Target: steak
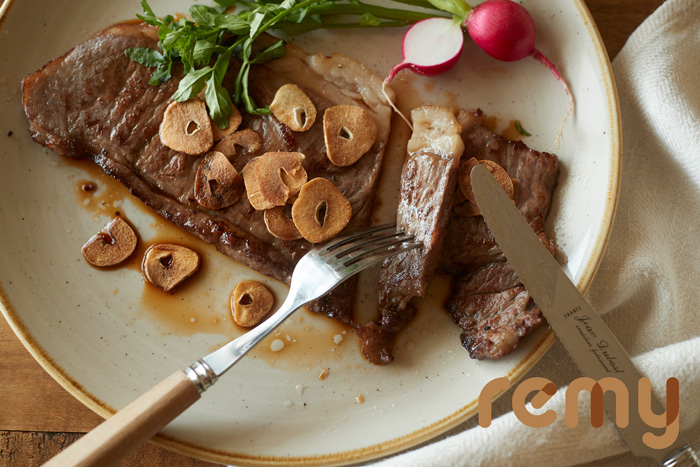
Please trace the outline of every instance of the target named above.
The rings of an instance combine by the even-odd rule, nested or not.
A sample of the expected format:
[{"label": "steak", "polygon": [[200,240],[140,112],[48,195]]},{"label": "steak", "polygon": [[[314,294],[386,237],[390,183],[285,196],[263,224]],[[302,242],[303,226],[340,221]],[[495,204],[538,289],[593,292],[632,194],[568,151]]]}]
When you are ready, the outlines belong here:
[{"label": "steak", "polygon": [[440,163],[423,153],[409,154],[403,168],[397,222],[411,232],[424,237],[425,247],[385,260],[380,278],[380,320],[360,327],[359,334],[363,341],[363,353],[367,356],[378,356],[382,359],[374,363],[387,363],[393,360],[393,344],[396,334],[405,327],[415,313],[409,299],[424,294],[427,281],[436,269],[452,278],[452,290],[445,306],[454,322],[462,329],[461,342],[472,358],[480,359],[504,357],[515,349],[520,339],[545,320],[502,253],[481,216],[465,214],[472,210],[461,207],[469,202],[455,183],[458,165],[465,164],[472,158],[493,161],[505,169],[514,183],[514,202],[537,235],[552,254],[556,253],[556,245],[544,232],[544,221],[549,210],[558,176],[558,160],[555,155],[529,149],[524,143],[507,140],[482,125],[482,111],[459,111],[458,117],[464,149],[462,157]]},{"label": "steak", "polygon": [[[513,351],[521,338],[530,332],[544,320],[539,309],[520,282],[493,238],[482,216],[465,217],[459,214],[459,202],[467,202],[458,191],[455,200],[456,204],[447,227],[445,244],[440,262],[440,269],[454,277],[452,293],[446,304],[447,310],[456,324],[462,329],[461,342],[473,359],[499,358]],[[549,210],[558,175],[558,160],[555,155],[530,149],[524,143],[506,140],[481,125],[481,111],[459,113],[459,118],[463,128],[462,135],[465,145],[463,161],[473,157],[479,160],[491,160],[504,168],[513,180],[515,191],[514,202],[537,235],[552,254],[556,253],[555,243],[548,238],[544,230],[544,221]]]},{"label": "steak", "polygon": [[[272,236],[264,225],[263,212],[253,209],[245,195],[232,206],[219,210],[206,209],[196,202],[193,190],[195,177],[201,158],[178,153],[164,146],[158,135],[163,116],[182,77],[182,71],[176,67],[170,80],[156,87],[149,85],[151,70],[130,60],[124,53],[127,48],[142,47],[157,48],[157,29],[142,24],[124,23],[108,28],[23,80],[23,101],[33,139],[64,156],[91,159],[124,185],[147,206],[190,233],[216,246],[219,251],[267,276],[289,283],[295,263],[313,246],[305,240],[283,241]],[[262,135],[263,147],[253,153],[241,147],[227,157],[239,173],[250,159],[266,152],[277,151],[301,152],[306,156],[303,165],[310,179],[320,176],[331,181],[350,202],[353,214],[345,232],[368,226],[384,150],[389,136],[391,112],[382,96],[381,79],[358,62],[343,55],[310,55],[288,43],[286,57],[261,65],[253,65],[250,74],[250,94],[257,103],[270,103],[277,89],[290,81],[302,88],[315,104],[319,115],[330,106],[344,104],[361,106],[377,124],[378,136],[374,145],[354,166],[336,167],[327,159],[321,122],[317,122],[307,133],[295,133],[272,116],[245,116],[240,129],[251,129]],[[355,282],[348,281],[333,292],[310,306],[316,311],[351,322]],[[239,65],[233,59],[224,85],[232,86]]]},{"label": "steak", "polygon": [[[202,207],[194,197],[194,181],[201,157],[188,156],[165,147],[159,137],[160,124],[183,75],[176,66],[171,80],[156,87],[149,85],[151,70],[130,60],[124,53],[128,47],[158,47],[157,29],[141,24],[125,23],[110,27],[23,80],[23,101],[32,138],[63,156],[90,159],[123,184],[146,205],[181,228],[211,244],[226,255],[266,275],[289,283],[295,263],[313,246],[305,240],[283,241],[272,236],[264,225],[263,212],[254,210],[245,196],[231,206],[217,211]],[[411,149],[403,170],[398,223],[424,241],[424,247],[391,259],[384,264],[380,284],[380,321],[359,326],[353,322],[352,309],[357,280],[351,279],[310,305],[311,309],[354,325],[363,342],[363,354],[374,363],[391,362],[394,337],[414,315],[409,299],[424,294],[427,282],[436,269],[453,277],[453,289],[445,308],[462,330],[462,343],[472,358],[498,358],[512,351],[520,339],[543,321],[541,313],[513,272],[480,216],[464,217],[458,207],[466,201],[454,182],[460,158],[456,151],[447,155],[433,149]],[[303,164],[309,178],[326,177],[349,200],[353,213],[346,233],[369,225],[383,154],[389,137],[391,112],[382,94],[381,79],[358,62],[342,55],[310,55],[288,43],[286,57],[250,69],[250,94],[257,103],[270,103],[277,89],[290,82],[298,85],[311,98],[319,114],[332,105],[346,104],[361,106],[376,123],[379,132],[374,146],[359,161],[348,167],[336,167],[328,160],[321,125],[317,123],[307,132],[295,133],[272,116],[244,116],[241,128],[256,131],[263,139],[262,147],[254,151],[237,146],[227,157],[239,173],[252,158],[271,151],[302,152],[305,156]],[[465,161],[473,157],[495,161],[514,179],[516,205],[551,252],[555,254],[555,246],[543,230],[558,175],[557,157],[528,149],[523,143],[508,141],[481,126],[481,111],[459,113]],[[239,65],[233,59],[224,84],[231,89]]]},{"label": "steak", "polygon": [[[449,217],[456,185],[460,159],[464,146],[460,134],[461,128],[451,110],[434,106],[425,106],[412,111],[414,131],[408,143],[408,154],[402,169],[397,220],[397,226],[412,234],[423,243],[422,247],[393,256],[384,261],[380,272],[379,293],[380,320],[361,327],[360,335],[363,341],[363,353],[372,363],[384,364],[392,362],[393,339],[415,313],[409,302],[412,298],[425,295],[428,283],[438,266],[441,254],[446,225]],[[373,359],[378,355],[380,360]]]}]

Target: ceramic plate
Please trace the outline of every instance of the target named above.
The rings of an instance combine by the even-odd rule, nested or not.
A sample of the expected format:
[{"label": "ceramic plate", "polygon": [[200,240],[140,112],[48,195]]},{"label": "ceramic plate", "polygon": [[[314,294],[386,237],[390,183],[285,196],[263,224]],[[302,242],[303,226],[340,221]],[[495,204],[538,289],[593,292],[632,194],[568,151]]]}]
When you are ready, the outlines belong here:
[{"label": "ceramic plate", "polygon": [[[30,352],[68,391],[98,413],[106,417],[176,370],[184,367],[241,333],[230,318],[229,295],[237,282],[247,277],[269,283],[281,304],[286,288],[227,258],[161,220],[88,163],[70,163],[30,140],[21,104],[20,80],[106,26],[140,13],[139,1],[5,1],[0,19],[0,289],[3,314]],[[515,353],[499,361],[472,361],[459,343],[459,331],[440,306],[447,290],[444,280],[433,281],[429,296],[419,302],[419,315],[397,341],[395,363],[383,367],[371,366],[359,354],[359,342],[352,332],[326,318],[301,310],[221,379],[201,400],[166,428],[157,442],[186,454],[210,460],[245,465],[276,464],[318,465],[354,463],[395,452],[436,436],[476,413],[478,394],[486,382],[505,374],[515,381],[541,357],[554,339],[543,327],[523,341]],[[399,89],[414,88],[400,99],[404,108],[424,102],[483,109],[496,130],[507,132],[516,118],[533,135],[525,140],[533,148],[557,152],[561,160],[561,176],[547,227],[561,248],[560,259],[582,290],[588,286],[599,263],[613,218],[618,187],[620,146],[617,100],[609,63],[593,21],[581,0],[525,0],[538,29],[537,45],[558,65],[571,84],[577,102],[574,114],[565,123],[560,147],[553,142],[569,104],[561,86],[544,67],[529,59],[514,63],[497,63],[468,42],[458,66],[438,79],[409,79],[404,71],[396,83]],[[174,295],[159,294],[143,284],[137,257],[124,267],[102,272],[87,265],[80,254],[81,245],[106,224],[118,210],[138,229],[142,249],[159,239],[192,245],[204,256],[199,276]],[[317,32],[296,41],[311,52],[341,52],[358,59],[382,75],[399,59],[402,31]],[[386,162],[376,218],[391,217],[406,131],[398,124]],[[160,14],[188,11],[188,1],[152,0],[152,7]],[[368,291],[359,295],[359,310],[371,309],[376,300]],[[271,339],[281,339],[285,345],[279,353],[270,350]],[[89,193],[80,188],[89,181],[98,187]],[[372,284],[372,274],[364,277],[364,284]]]}]

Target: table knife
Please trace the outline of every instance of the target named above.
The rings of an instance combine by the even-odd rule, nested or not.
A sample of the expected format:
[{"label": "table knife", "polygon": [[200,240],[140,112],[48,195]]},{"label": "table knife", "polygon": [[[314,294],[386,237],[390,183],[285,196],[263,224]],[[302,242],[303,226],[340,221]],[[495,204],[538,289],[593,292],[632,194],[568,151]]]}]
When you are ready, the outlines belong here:
[{"label": "table knife", "polygon": [[[634,455],[650,457],[665,466],[700,466],[697,456],[680,434],[669,447],[654,449],[644,442],[644,433],[662,434],[664,430],[650,427],[643,420],[638,409],[638,385],[641,375],[617,339],[568,277],[531,228],[515,205],[498,183],[485,165],[477,164],[471,172],[471,181],[476,203],[493,236],[513,269],[541,311],[550,326],[583,374],[597,382],[606,377],[614,377],[621,381],[629,392],[629,422],[625,427],[615,426]],[[616,423],[616,399],[607,395],[604,399],[604,407],[609,417]],[[650,404],[654,414],[663,414],[665,409],[652,393]]]}]

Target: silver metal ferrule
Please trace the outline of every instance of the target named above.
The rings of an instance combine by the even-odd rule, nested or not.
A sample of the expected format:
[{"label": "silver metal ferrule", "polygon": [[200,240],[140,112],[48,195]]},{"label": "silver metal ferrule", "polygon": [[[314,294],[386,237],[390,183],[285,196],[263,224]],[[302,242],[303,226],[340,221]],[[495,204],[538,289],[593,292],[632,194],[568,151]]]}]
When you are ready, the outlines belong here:
[{"label": "silver metal ferrule", "polygon": [[198,389],[200,393],[204,392],[218,380],[218,377],[214,371],[203,361],[199,360],[184,370],[188,378]]},{"label": "silver metal ferrule", "polygon": [[683,449],[677,452],[663,462],[663,467],[693,467],[700,466],[700,461],[698,457],[687,444]]}]

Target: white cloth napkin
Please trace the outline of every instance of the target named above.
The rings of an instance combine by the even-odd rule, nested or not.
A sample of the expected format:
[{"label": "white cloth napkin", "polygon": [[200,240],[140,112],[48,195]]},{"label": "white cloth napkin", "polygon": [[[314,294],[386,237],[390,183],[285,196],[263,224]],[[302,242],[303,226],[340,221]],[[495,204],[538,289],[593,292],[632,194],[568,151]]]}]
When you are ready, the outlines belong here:
[{"label": "white cloth napkin", "polygon": [[[622,184],[615,224],[598,273],[589,291],[589,299],[628,351],[642,372],[651,379],[655,391],[665,402],[665,383],[672,375],[680,381],[680,417],[683,433],[697,451],[700,446],[700,249],[700,0],[668,0],[635,31],[613,64],[621,105],[623,144]],[[490,427],[481,429],[473,418],[441,440],[377,463],[376,467],[431,467],[513,465],[561,466],[588,463],[598,466],[655,465],[651,460],[633,457],[608,418],[600,429],[594,429],[583,415],[591,412],[589,408],[580,407],[581,421],[576,429],[564,425],[564,386],[580,375],[561,345],[557,344],[525,377],[543,376],[557,383],[559,390],[543,409],[554,409],[559,415],[555,423],[545,428],[527,428],[510,412],[495,419]],[[499,399],[501,414],[509,410],[510,393]]]}]

